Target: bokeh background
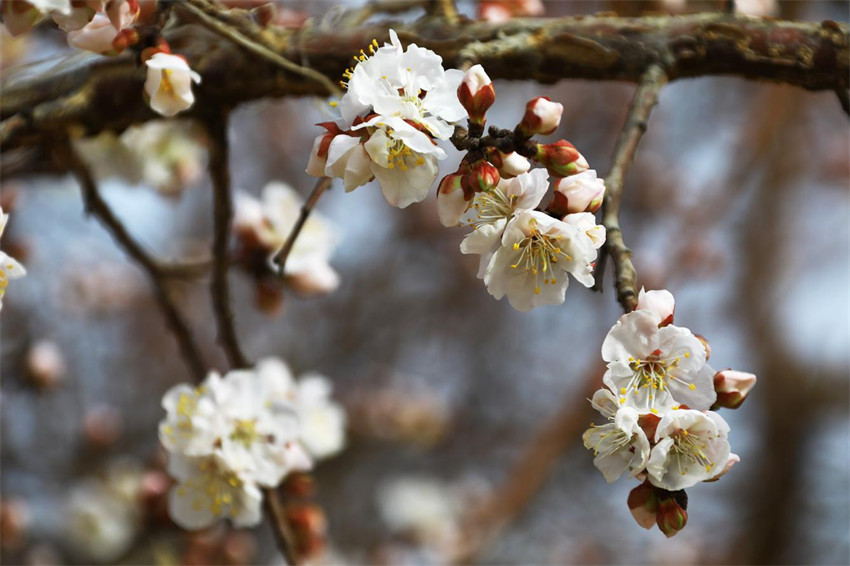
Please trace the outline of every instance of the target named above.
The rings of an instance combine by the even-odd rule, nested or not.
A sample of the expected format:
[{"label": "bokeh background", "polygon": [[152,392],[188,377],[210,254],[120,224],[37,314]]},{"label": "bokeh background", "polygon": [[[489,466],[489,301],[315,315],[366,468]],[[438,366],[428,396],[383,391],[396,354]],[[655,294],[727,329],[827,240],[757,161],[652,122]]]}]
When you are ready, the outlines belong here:
[{"label": "bokeh background", "polygon": [[[387,206],[374,183],[348,194],[335,185],[317,210],[334,221],[340,241],[332,263],[343,279],[338,292],[306,300],[288,292],[278,313],[259,311],[254,280],[234,269],[231,278],[237,327],[249,357],[282,356],[297,372],[316,370],[328,376],[349,413],[348,449],[317,467],[318,498],[329,516],[330,563],[444,564],[446,547],[465,542],[483,524],[505,526],[467,557],[483,563],[586,564],[788,563],[843,564],[850,562],[850,347],[850,145],[847,120],[834,94],[726,77],[679,81],[665,88],[627,178],[621,223],[643,286],[670,289],[677,298],[676,322],[709,338],[712,365],[757,373],[759,384],[741,410],[723,413],[732,426],[731,443],[742,460],[722,481],[690,488],[689,525],[674,539],[638,527],[625,504],[631,481],[606,485],[579,437],[594,416],[585,400],[601,378],[600,344],[620,313],[610,279],[600,295],[573,283],[564,305],[522,313],[492,299],[476,276],[477,258],[458,253],[463,231],[440,226],[433,198],[402,211]],[[162,393],[189,378],[142,273],[123,256],[100,225],[85,217],[78,187],[70,177],[14,175],[2,180],[2,205],[13,213],[2,247],[27,265],[28,277],[10,284],[2,315],[1,474],[3,563],[72,564],[279,563],[266,525],[245,533],[222,528],[191,536],[170,525],[155,497],[164,487],[156,432]],[[211,233],[211,189],[203,171],[205,155],[188,147],[179,150],[179,185],[160,192],[137,179],[103,178],[102,192],[134,235],[162,257],[204,257]],[[325,109],[320,100],[264,100],[237,110],[231,128],[233,186],[257,196],[269,181],[284,181],[306,196],[313,182],[302,172]],[[567,138],[605,175],[634,85],[564,80],[556,85],[496,82],[498,101],[488,116],[490,123],[513,128],[528,98],[543,94],[566,105],[561,127],[551,139]],[[206,358],[221,370],[226,363],[218,348],[204,279],[175,282],[172,286],[203,345]],[[45,26],[22,41],[2,37],[3,68],[70,53],[62,33]],[[545,1],[547,17],[613,10],[628,16],[647,10],[719,10],[718,3],[601,2]],[[815,1],[769,5],[777,17],[848,21],[848,2]],[[332,3],[283,2],[294,17],[333,18]],[[469,511],[488,500],[488,516],[470,519]],[[452,150],[442,170],[452,171],[461,157]],[[473,16],[476,4],[460,2],[461,11]]]}]

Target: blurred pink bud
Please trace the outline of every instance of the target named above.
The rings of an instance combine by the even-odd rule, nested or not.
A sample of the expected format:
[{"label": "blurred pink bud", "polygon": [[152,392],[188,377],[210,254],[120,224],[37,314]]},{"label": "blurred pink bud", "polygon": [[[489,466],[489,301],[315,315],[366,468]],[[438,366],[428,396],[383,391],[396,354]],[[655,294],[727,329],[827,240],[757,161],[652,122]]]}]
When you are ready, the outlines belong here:
[{"label": "blurred pink bud", "polygon": [[518,127],[521,134],[530,137],[534,135],[548,135],[554,132],[559,125],[563,111],[563,105],[557,102],[553,102],[547,97],[536,97],[528,102],[524,116]]},{"label": "blurred pink bud", "polygon": [[630,491],[627,502],[630,510],[637,523],[642,527],[646,529],[651,529],[656,523],[656,515],[658,503],[654,487],[646,481]]},{"label": "blurred pink bud", "polygon": [[257,542],[254,534],[246,531],[232,531],[227,534],[224,540],[223,547],[223,556],[226,564],[234,566],[242,566],[256,563],[254,561],[257,550]]},{"label": "blurred pink bud", "polygon": [[673,322],[675,306],[675,301],[672,293],[666,290],[660,290],[646,291],[642,287],[638,297],[637,310],[647,310],[655,314],[659,321],[659,327],[667,326]]},{"label": "blurred pink bud", "polygon": [[717,400],[711,409],[722,407],[732,409],[738,408],[746,399],[749,393],[756,384],[757,379],[754,374],[727,369],[719,372],[714,376],[714,386],[717,393]]},{"label": "blurred pink bud", "polygon": [[602,204],[606,188],[603,180],[597,177],[595,170],[589,170],[582,173],[559,179],[556,183],[553,203],[559,206],[556,215],[561,216],[571,213],[596,213]]},{"label": "blurred pink bud", "polygon": [[11,498],[0,500],[0,548],[8,551],[17,549],[23,546],[26,539],[26,535],[30,520],[30,514],[26,503],[22,500]]},{"label": "blurred pink bud", "polygon": [[485,123],[485,114],[495,100],[495,90],[489,77],[480,64],[476,64],[466,72],[457,92],[458,98],[461,104],[468,113],[470,122],[480,124]]},{"label": "blurred pink bud", "polygon": [[138,19],[141,9],[138,0],[108,0],[105,5],[106,14],[112,25],[118,30],[122,30],[132,25]]},{"label": "blurred pink bud", "polygon": [[446,176],[440,182],[437,193],[437,201],[439,217],[443,226],[450,227],[458,225],[463,215],[468,209],[472,201],[472,193],[466,194],[463,188],[463,175],[458,173],[454,173]]},{"label": "blurred pink bud", "polygon": [[113,445],[120,438],[123,428],[123,420],[120,413],[114,407],[106,405],[103,405],[92,408],[85,414],[83,426],[85,439],[92,447],[102,449]]},{"label": "blurred pink bud", "polygon": [[544,14],[545,10],[541,0],[481,0],[479,3],[479,19],[495,23],[502,23],[507,21],[514,17],[539,16]]},{"label": "blurred pink bud", "polygon": [[36,386],[44,388],[51,388],[61,384],[67,371],[63,354],[59,347],[52,341],[42,340],[30,347],[26,356],[26,368],[28,377]]},{"label": "blurred pink bud", "polygon": [[119,30],[115,28],[107,17],[101,14],[97,14],[86,26],[79,30],[68,32],[67,37],[68,44],[75,48],[92,52],[104,55],[113,55],[119,53],[113,44]]}]

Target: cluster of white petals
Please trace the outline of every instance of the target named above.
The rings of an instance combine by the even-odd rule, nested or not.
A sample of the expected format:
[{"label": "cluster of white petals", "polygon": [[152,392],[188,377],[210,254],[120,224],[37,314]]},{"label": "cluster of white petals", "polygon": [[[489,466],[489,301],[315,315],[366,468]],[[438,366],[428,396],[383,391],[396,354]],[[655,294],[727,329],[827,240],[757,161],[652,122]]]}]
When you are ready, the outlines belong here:
[{"label": "cluster of white petals", "polygon": [[[2,300],[10,279],[15,279],[23,277],[26,273],[25,268],[16,260],[4,252],[0,250],[0,310],[2,310]],[[8,220],[9,215],[4,213],[0,207],[0,237],[2,235]]]},{"label": "cluster of white petals", "polygon": [[[301,198],[291,187],[281,182],[271,182],[263,189],[261,201],[245,193],[238,193],[235,199],[234,230],[241,245],[248,249],[259,248],[268,260],[282,248],[298,219],[301,206]],[[297,290],[313,293],[326,293],[335,290],[339,284],[339,277],[329,262],[339,240],[336,228],[329,220],[314,210],[306,221],[288,256],[285,268],[285,276]]]},{"label": "cluster of white petals", "polygon": [[314,460],[337,453],[344,444],[345,415],[341,408],[330,400],[330,385],[322,376],[310,376],[297,383],[284,363],[274,358],[261,361],[255,370],[234,370],[222,377],[213,371],[198,388],[183,384],[174,387],[165,394],[162,403],[167,413],[159,428],[160,441],[168,453],[168,472],[179,482],[169,496],[169,511],[175,522],[185,529],[202,529],[222,518],[228,518],[237,526],[257,525],[261,517],[262,487],[275,487],[290,472],[311,469]]},{"label": "cluster of white petals", "polygon": [[379,48],[376,41],[370,47],[371,56],[362,51],[354,68],[346,72],[347,82],[341,83],[348,90],[339,102],[341,119],[329,144],[320,142],[327,134],[323,134],[316,140],[307,171],[310,175],[342,178],[347,192],[364,185],[373,179],[377,180],[388,203],[399,208],[424,200],[437,175],[437,160],[447,157],[435,140],[446,140],[454,133],[454,123],[468,115],[457,99],[457,89],[463,77],[460,70],[444,70],[441,57],[432,51],[413,44],[404,49],[395,31],[390,30],[390,42]]},{"label": "cluster of white petals", "polygon": [[545,169],[535,169],[508,179],[502,179],[494,190],[475,194],[470,209],[472,215],[467,222],[475,228],[461,243],[461,253],[481,255],[478,277],[483,279],[491,295],[498,299],[506,296],[513,307],[521,311],[528,311],[537,306],[563,303],[568,285],[568,273],[587,288],[593,285],[592,265],[605,238],[605,230],[590,213],[569,214],[560,219],[536,210],[548,188],[548,175]]},{"label": "cluster of white petals", "polygon": [[[707,346],[689,330],[672,324],[675,305],[672,294],[665,290],[647,292],[641,289],[637,309],[621,317],[603,342],[602,355],[608,366],[603,379],[604,387],[593,396],[592,404],[610,423],[592,427],[584,433],[584,445],[595,453],[595,465],[611,483],[627,472],[633,477],[646,478],[651,485],[667,491],[678,491],[704,481],[711,481],[723,475],[740,458],[731,453],[728,438],[729,426],[720,415],[711,410],[718,399],[715,383],[717,373],[707,364]],[[748,382],[744,393],[734,387],[737,383],[733,374],[729,388],[741,397],[747,394],[752,385]]]}]

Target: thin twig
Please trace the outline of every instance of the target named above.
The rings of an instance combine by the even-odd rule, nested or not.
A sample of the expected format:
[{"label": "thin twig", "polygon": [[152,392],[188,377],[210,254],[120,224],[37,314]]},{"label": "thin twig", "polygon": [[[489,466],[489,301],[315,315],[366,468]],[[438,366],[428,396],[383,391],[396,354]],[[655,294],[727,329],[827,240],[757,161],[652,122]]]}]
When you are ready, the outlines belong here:
[{"label": "thin twig", "polygon": [[460,22],[460,18],[454,0],[432,0],[431,9],[432,14],[445,20],[447,24],[454,25]]},{"label": "thin twig", "polygon": [[337,86],[324,75],[310,68],[301,66],[279,55],[269,48],[253,40],[196,5],[191,1],[179,4],[179,8],[191,13],[198,18],[199,22],[212,31],[230,40],[251,52],[273,63],[287,71],[292,72],[321,84],[327,91],[327,96],[340,96],[341,92]]},{"label": "thin twig", "polygon": [[667,82],[667,77],[663,68],[658,65],[652,65],[645,73],[634,95],[626,122],[621,133],[615,149],[610,172],[605,180],[606,192],[602,210],[602,223],[606,229],[606,241],[601,251],[597,264],[594,289],[601,290],[604,273],[604,266],[608,256],[612,258],[615,271],[615,284],[618,300],[626,312],[633,311],[637,304],[637,275],[631,259],[632,253],[625,245],[619,222],[619,213],[623,190],[623,181],[628,168],[633,159],[638,143],[646,129],[651,110],[657,103],[660,91]]},{"label": "thin twig", "polygon": [[602,369],[595,367],[586,375],[583,395],[570,394],[561,408],[543,425],[529,442],[502,484],[493,489],[491,497],[469,512],[462,526],[461,544],[452,558],[453,564],[471,564],[488,547],[509,524],[519,516],[543,486],[553,467],[576,440],[590,418],[590,404],[587,400],[599,386]]},{"label": "thin twig", "polygon": [[280,494],[277,489],[271,488],[269,489],[264,489],[264,506],[270,522],[271,529],[275,538],[277,545],[287,564],[294,566],[299,564],[299,560],[295,550],[295,537],[285,513],[285,509]]},{"label": "thin twig", "polygon": [[238,368],[248,367],[249,363],[241,349],[236,334],[231,306],[228,280],[229,258],[228,248],[233,211],[229,166],[229,147],[227,135],[228,117],[226,111],[209,117],[206,124],[210,137],[209,158],[209,171],[214,193],[214,233],[212,249],[213,261],[213,275],[211,285],[213,307],[218,327],[218,339],[226,354],[231,366]]},{"label": "thin twig", "polygon": [[329,177],[322,177],[316,183],[310,195],[301,208],[299,217],[295,225],[288,236],[282,248],[273,257],[272,262],[278,266],[278,276],[283,277],[285,273],[285,266],[287,259],[313,208],[326,190],[330,186],[332,179]]},{"label": "thin twig", "polygon": [[76,153],[69,142],[57,148],[70,171],[79,182],[85,203],[87,213],[96,216],[112,236],[115,241],[146,273],[152,285],[155,297],[166,319],[168,325],[177,340],[182,356],[196,380],[203,380],[207,370],[191,330],[168,293],[164,282],[165,276],[160,266],[130,234],[124,225],[100,195],[97,184],[88,167]]}]

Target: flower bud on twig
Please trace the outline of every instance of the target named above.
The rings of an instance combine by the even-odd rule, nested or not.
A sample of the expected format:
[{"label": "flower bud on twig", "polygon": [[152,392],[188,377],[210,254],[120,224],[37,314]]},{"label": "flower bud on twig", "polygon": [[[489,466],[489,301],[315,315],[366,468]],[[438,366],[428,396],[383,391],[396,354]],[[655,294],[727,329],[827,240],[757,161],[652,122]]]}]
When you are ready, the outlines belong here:
[{"label": "flower bud on twig", "polygon": [[459,101],[468,114],[470,123],[483,125],[486,121],[485,116],[486,112],[495,101],[495,91],[491,81],[481,65],[473,65],[466,73],[457,91]]},{"label": "flower bud on twig", "polygon": [[589,169],[589,165],[586,160],[571,143],[565,140],[561,140],[552,144],[538,144],[537,148],[538,150],[534,159],[546,167],[549,174],[555,177],[565,177],[581,173]]},{"label": "flower bud on twig", "polygon": [[563,111],[563,105],[559,103],[553,102],[547,97],[536,97],[527,103],[526,110],[521,122],[517,127],[517,132],[522,136],[529,138],[534,135],[548,135],[554,132],[558,128]]},{"label": "flower bud on twig", "polygon": [[757,379],[754,374],[727,369],[719,372],[714,377],[714,385],[717,395],[717,399],[712,409],[716,409],[722,407],[732,409],[738,408],[746,399],[751,389],[755,386]]}]

